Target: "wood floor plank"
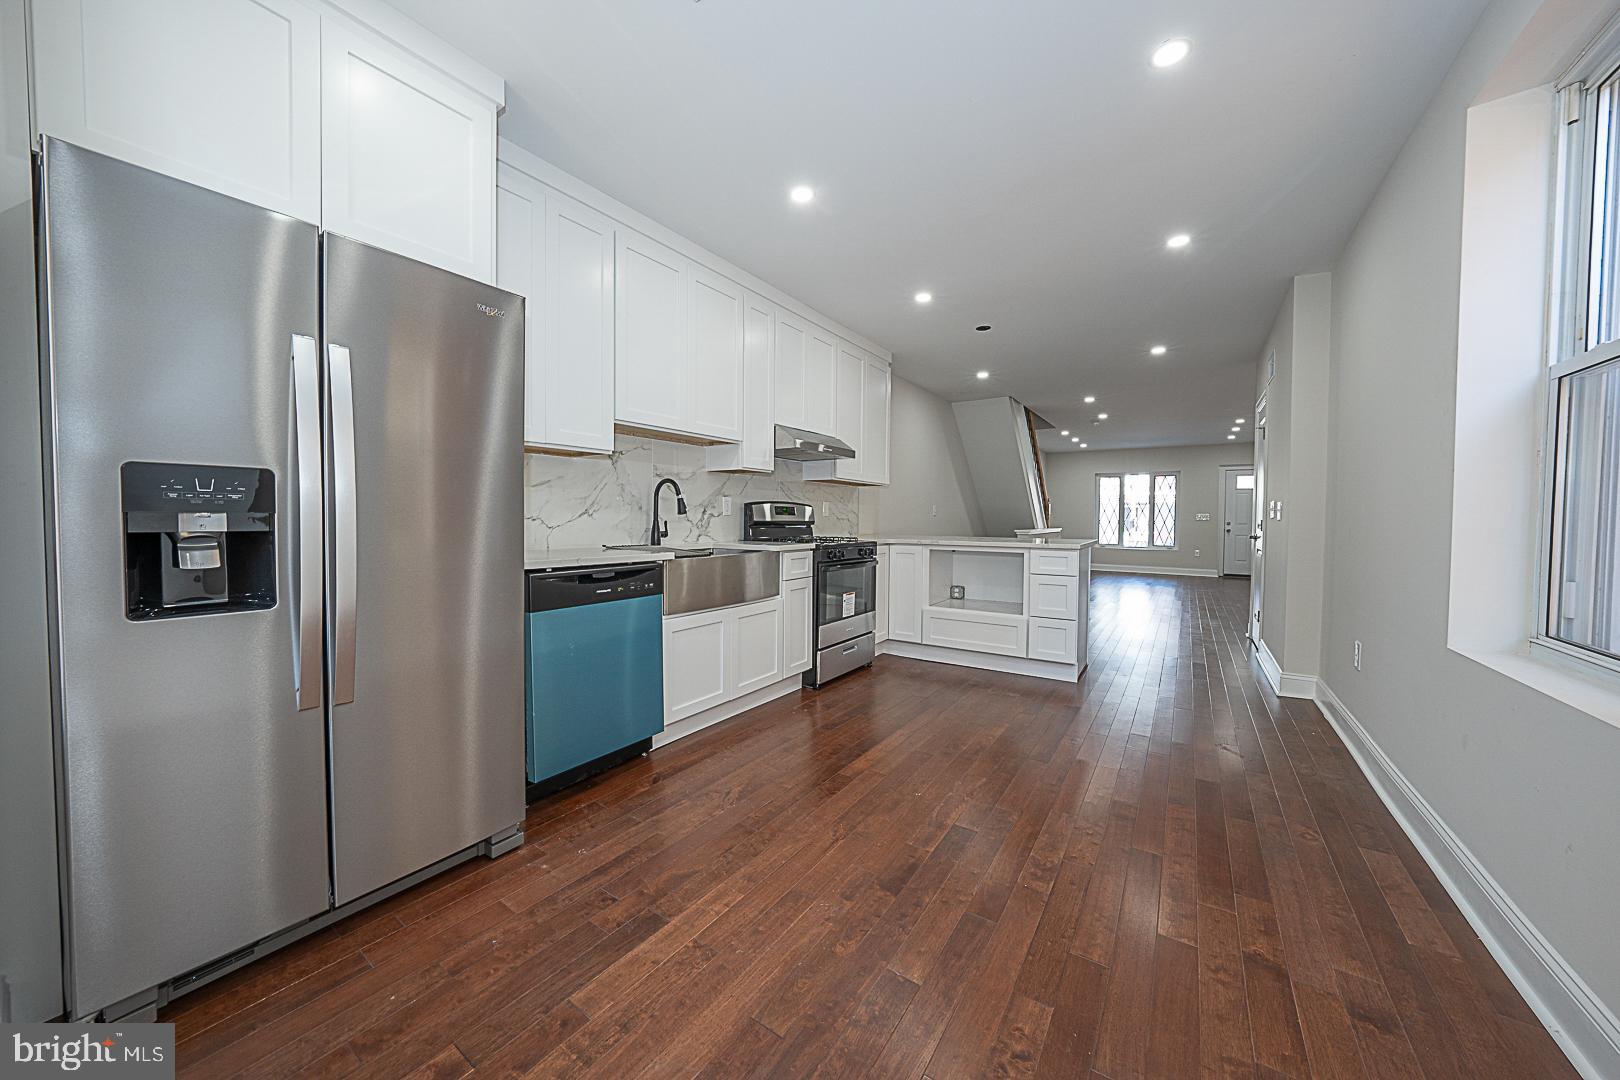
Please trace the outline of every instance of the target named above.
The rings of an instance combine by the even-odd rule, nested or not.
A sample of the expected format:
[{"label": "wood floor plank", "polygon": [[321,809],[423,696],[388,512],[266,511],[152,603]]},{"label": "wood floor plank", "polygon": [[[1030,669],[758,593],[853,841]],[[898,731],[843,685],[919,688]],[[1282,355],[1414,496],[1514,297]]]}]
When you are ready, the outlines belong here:
[{"label": "wood floor plank", "polygon": [[1244,638],[1249,596],[1245,582],[1098,574],[1092,579],[1090,668],[1077,685],[884,657],[869,671],[772,702],[532,805],[522,849],[496,860],[473,859],[184,997],[162,1011],[176,1025],[182,1077],[852,1076],[961,1077],[1574,1077],[1571,1069],[1312,703],[1275,697]]}]

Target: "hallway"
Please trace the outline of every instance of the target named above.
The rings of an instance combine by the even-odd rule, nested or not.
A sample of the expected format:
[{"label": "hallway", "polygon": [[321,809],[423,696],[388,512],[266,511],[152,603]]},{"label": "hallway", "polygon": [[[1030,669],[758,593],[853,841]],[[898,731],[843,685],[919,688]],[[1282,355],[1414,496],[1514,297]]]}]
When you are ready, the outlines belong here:
[{"label": "hallway", "polygon": [[501,860],[471,862],[176,1002],[162,1018],[176,1023],[181,1073],[191,1076],[565,1075],[1051,1077],[1315,1076],[1548,1077],[1575,1075],[1383,806],[1313,704],[1270,696],[1243,639],[1247,581],[1098,574],[1092,584],[1092,666],[1078,686],[887,657],[818,693],[793,694],[530,807],[526,846]]}]

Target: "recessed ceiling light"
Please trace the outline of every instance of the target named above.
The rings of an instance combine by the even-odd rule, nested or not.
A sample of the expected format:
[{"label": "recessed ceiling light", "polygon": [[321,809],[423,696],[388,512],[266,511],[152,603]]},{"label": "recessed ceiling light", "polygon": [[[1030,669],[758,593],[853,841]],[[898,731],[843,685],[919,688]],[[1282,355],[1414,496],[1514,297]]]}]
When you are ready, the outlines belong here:
[{"label": "recessed ceiling light", "polygon": [[1083,398],[1083,402],[1086,404],[1094,404],[1096,400],[1095,396],[1088,395]]},{"label": "recessed ceiling light", "polygon": [[806,204],[814,200],[815,194],[814,189],[806,185],[797,185],[790,189],[789,196],[792,201],[797,204]]},{"label": "recessed ceiling light", "polygon": [[1150,354],[1156,357],[1165,355],[1168,351],[1166,346],[1162,345],[1155,345],[1150,350]]},{"label": "recessed ceiling light", "polygon": [[1075,443],[1079,443],[1080,441],[1078,437],[1071,437],[1071,442]]},{"label": "recessed ceiling light", "polygon": [[1234,433],[1240,432],[1238,431],[1242,430],[1238,427],[1232,427],[1230,430]]},{"label": "recessed ceiling light", "polygon": [[1067,437],[1071,434],[1069,430],[1063,430],[1060,432],[1060,436]]},{"label": "recessed ceiling light", "polygon": [[1079,444],[1081,449],[1082,448],[1087,448],[1088,444],[1083,442]]},{"label": "recessed ceiling light", "polygon": [[1185,39],[1178,38],[1165,41],[1153,53],[1151,59],[1153,66],[1160,68],[1166,68],[1171,67],[1183,61],[1190,54],[1190,43]]},{"label": "recessed ceiling light", "polygon": [[1108,420],[1109,414],[1105,412],[1100,412],[1096,415],[1098,420]]},{"label": "recessed ceiling light", "polygon": [[1240,418],[1235,418],[1234,423],[1238,424],[1242,424],[1246,422],[1245,418],[1239,417]]},{"label": "recessed ceiling light", "polygon": [[1185,248],[1191,243],[1191,234],[1183,233],[1174,234],[1167,238],[1166,243],[1167,248],[1174,250]]},{"label": "recessed ceiling light", "polygon": [[933,298],[932,293],[925,291],[920,291],[915,294],[914,299],[917,304],[927,304],[931,302]]},{"label": "recessed ceiling light", "polygon": [[986,380],[990,377],[990,373],[987,371],[978,371],[976,374],[976,378],[980,380]]},{"label": "recessed ceiling light", "polygon": [[1230,434],[1227,436],[1228,440],[1235,440],[1237,436],[1235,435]]}]

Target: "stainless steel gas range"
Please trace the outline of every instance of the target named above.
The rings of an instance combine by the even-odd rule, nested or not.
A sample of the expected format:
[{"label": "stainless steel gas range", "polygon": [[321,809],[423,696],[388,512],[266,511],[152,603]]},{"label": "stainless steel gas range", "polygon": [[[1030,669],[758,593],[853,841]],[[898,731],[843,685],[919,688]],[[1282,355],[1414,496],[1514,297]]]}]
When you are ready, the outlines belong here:
[{"label": "stainless steel gas range", "polygon": [[789,502],[753,502],[745,504],[743,539],[750,542],[791,543],[815,543],[814,593],[811,616],[815,649],[811,668],[802,676],[805,687],[817,688],[848,672],[871,665],[875,655],[877,569],[876,544],[853,537],[815,535],[813,506]]}]

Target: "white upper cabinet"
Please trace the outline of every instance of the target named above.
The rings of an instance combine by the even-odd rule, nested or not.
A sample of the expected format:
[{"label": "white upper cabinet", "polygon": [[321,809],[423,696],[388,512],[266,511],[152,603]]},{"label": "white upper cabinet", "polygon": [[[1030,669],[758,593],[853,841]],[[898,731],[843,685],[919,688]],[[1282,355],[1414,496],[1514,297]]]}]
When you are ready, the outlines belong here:
[{"label": "white upper cabinet", "polygon": [[690,351],[687,331],[689,280],[686,257],[628,228],[618,230],[615,288],[616,314],[616,364],[615,417],[620,423],[678,433],[686,430],[691,387],[688,368]]},{"label": "white upper cabinet", "polygon": [[744,291],[734,282],[696,263],[690,263],[691,345],[689,356],[691,367],[690,429],[697,435],[734,442],[742,438],[742,416],[744,339]]},{"label": "white upper cabinet", "polygon": [[835,372],[839,340],[836,335],[812,323],[808,324],[805,351],[803,404],[803,428],[819,434],[835,434],[836,415],[835,404]]},{"label": "white upper cabinet", "polygon": [[[31,5],[38,131],[485,282],[494,276],[495,190],[495,129],[501,83],[383,5],[366,5],[368,13],[389,24],[387,35],[372,32],[333,2],[278,0],[46,0]],[[430,64],[396,43],[435,57]]]},{"label": "white upper cabinet", "polygon": [[738,443],[743,436],[744,290],[732,280],[703,267],[682,254],[629,228],[617,229],[616,302],[616,368],[615,417],[621,425],[713,443]]},{"label": "white upper cabinet", "polygon": [[787,310],[778,308],[776,316],[774,378],[775,423],[801,428],[805,428],[806,381],[806,350],[809,336],[807,323]]},{"label": "white upper cabinet", "polygon": [[891,401],[891,371],[890,366],[868,355],[863,361],[863,396],[862,405],[863,427],[860,452],[861,479],[870,484],[889,484]]},{"label": "white upper cabinet", "polygon": [[608,218],[503,163],[500,167],[497,197],[497,286],[527,297],[524,440],[529,447],[581,453],[611,453],[613,449],[614,353],[614,227]]},{"label": "white upper cabinet", "polygon": [[743,319],[742,436],[739,443],[707,447],[707,467],[712,470],[772,473],[775,467],[775,422],[774,375],[776,310],[773,304],[750,292],[745,292]]},{"label": "white upper cabinet", "polygon": [[329,230],[482,281],[492,281],[494,267],[495,109],[477,94],[370,35],[328,18],[322,24],[322,224]]},{"label": "white upper cabinet", "polygon": [[50,0],[31,6],[37,122],[42,133],[314,223],[321,221],[321,16],[297,0]]},{"label": "white upper cabinet", "polygon": [[888,365],[848,342],[839,340],[835,368],[835,404],[833,433],[857,451],[854,459],[805,463],[805,479],[860,484],[887,484],[889,480],[889,452],[891,373]]}]

